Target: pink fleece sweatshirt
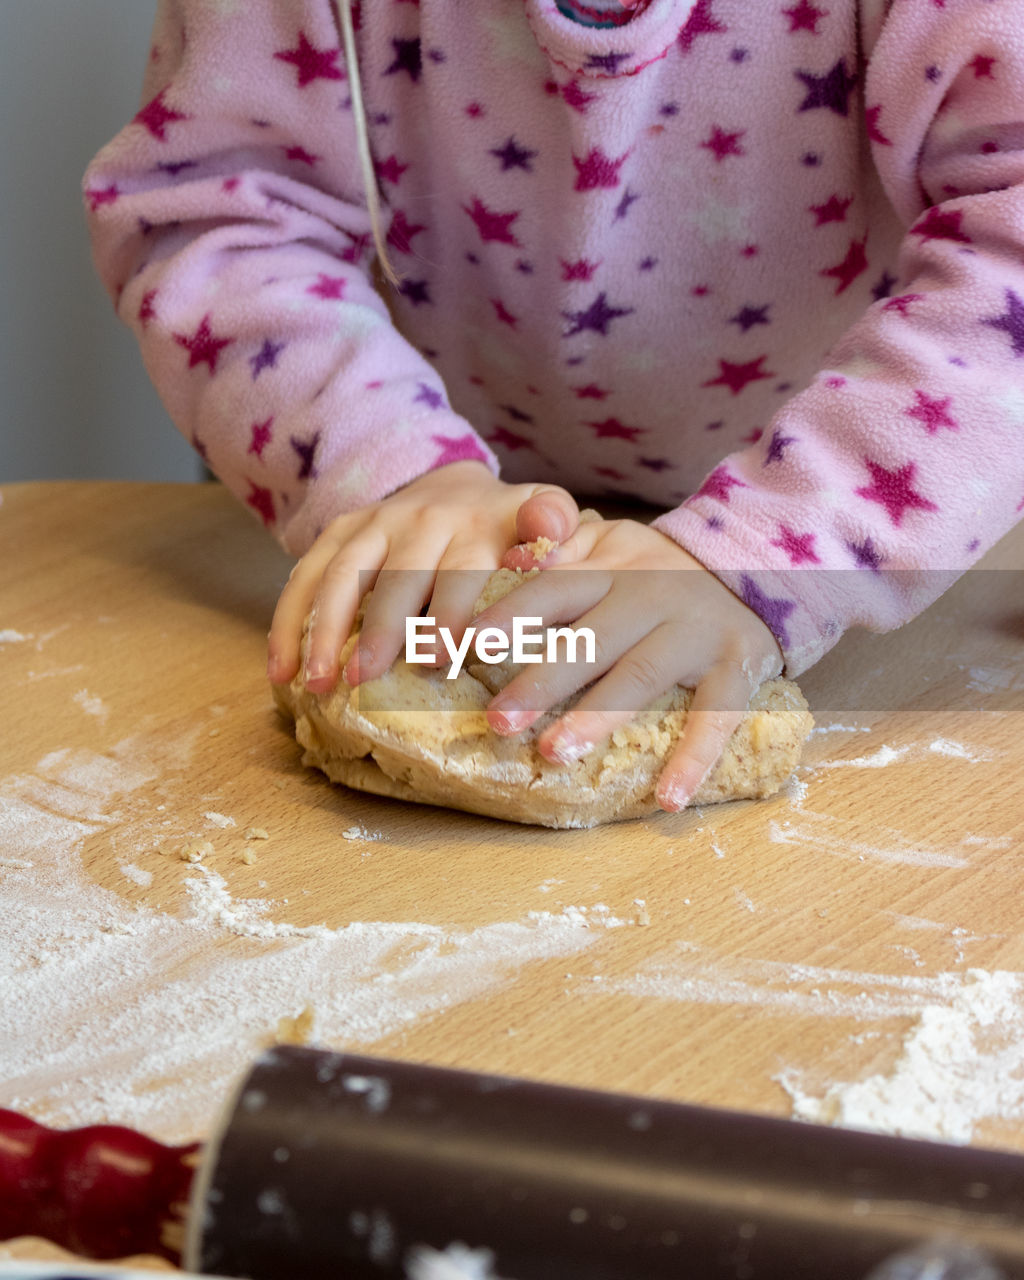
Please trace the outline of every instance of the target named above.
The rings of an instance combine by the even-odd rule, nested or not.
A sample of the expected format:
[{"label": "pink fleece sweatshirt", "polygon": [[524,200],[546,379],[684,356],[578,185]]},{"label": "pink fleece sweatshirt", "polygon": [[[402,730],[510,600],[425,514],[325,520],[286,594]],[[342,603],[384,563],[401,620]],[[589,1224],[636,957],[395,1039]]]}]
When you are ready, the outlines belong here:
[{"label": "pink fleece sweatshirt", "polygon": [[325,0],[161,0],[142,110],[90,165],[84,188],[97,265],[173,418],[214,471],[297,554],[333,516],[382,498],[420,474],[457,459],[482,458],[511,480],[553,480],[580,494],[630,494],[666,508],[656,526],[691,552],[763,617],[781,642],[791,675],[808,667],[852,624],[887,630],[919,612],[1022,516],[1024,488],[1024,0],[653,0],[626,24],[601,30],[575,24],[547,0],[362,0],[356,35],[368,130],[399,287],[377,291],[350,87],[333,6]]}]

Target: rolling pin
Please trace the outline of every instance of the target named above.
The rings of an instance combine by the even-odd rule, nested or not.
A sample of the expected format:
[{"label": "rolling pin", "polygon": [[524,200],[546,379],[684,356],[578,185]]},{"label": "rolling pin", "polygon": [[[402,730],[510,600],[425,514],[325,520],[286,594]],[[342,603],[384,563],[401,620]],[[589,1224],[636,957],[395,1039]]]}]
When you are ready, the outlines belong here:
[{"label": "rolling pin", "polygon": [[104,1126],[61,1132],[0,1110],[0,1239],[35,1233],[92,1258],[153,1252],[200,1273],[264,1280],[442,1280],[863,1280],[870,1273],[878,1280],[1024,1280],[1024,1158],[1009,1153],[832,1129],[785,1120],[297,1047],[278,1047],[262,1055],[238,1086],[206,1146],[167,1147],[126,1129]]}]

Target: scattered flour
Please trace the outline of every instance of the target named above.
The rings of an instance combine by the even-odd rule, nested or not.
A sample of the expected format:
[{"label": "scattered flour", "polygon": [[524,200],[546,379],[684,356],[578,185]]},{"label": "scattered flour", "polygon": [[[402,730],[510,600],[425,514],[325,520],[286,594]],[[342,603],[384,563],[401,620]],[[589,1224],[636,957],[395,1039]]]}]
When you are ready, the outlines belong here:
[{"label": "scattered flour", "polygon": [[134,864],[121,864],[120,869],[123,875],[128,879],[141,887],[148,887],[152,884],[153,878],[153,873]]},{"label": "scattered flour", "polygon": [[86,713],[104,721],[108,718],[108,710],[100,697],[83,688],[73,695],[72,701]]},{"label": "scattered flour", "polygon": [[793,1114],[797,1118],[846,1127],[958,1143],[971,1142],[976,1124],[987,1116],[1018,1117],[1024,1112],[1024,1049],[1019,1036],[1020,999],[1024,981],[1021,974],[971,969],[944,1004],[928,1004],[919,1011],[915,1025],[904,1039],[902,1053],[890,1075],[875,1074],[859,1082],[832,1084],[820,1098],[805,1093],[791,1072],[776,1077],[793,1099]]},{"label": "scattered flour", "polygon": [[223,829],[234,827],[236,824],[234,817],[227,816],[215,811],[207,811],[202,815],[206,820],[216,827]]},{"label": "scattered flour", "polygon": [[32,639],[32,635],[23,634],[13,629],[0,630],[0,645],[26,642]]}]

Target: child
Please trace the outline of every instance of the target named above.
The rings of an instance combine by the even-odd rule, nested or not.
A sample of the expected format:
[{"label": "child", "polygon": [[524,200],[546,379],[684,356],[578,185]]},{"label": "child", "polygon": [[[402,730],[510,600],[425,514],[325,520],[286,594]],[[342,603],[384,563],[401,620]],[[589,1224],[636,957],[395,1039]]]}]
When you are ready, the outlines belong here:
[{"label": "child", "polygon": [[[1020,518],[1024,496],[1024,0],[361,0],[161,0],[142,111],[92,162],[84,187],[97,264],[173,418],[215,472],[300,559],[276,610],[269,641],[269,678],[286,682],[298,670],[301,621],[314,613],[304,677],[314,691],[332,688],[365,571],[405,570],[381,576],[346,680],[379,675],[401,650],[405,618],[422,608],[457,631],[468,621],[475,585],[446,570],[492,569],[538,534],[562,543],[550,564],[485,619],[507,623],[510,611],[594,628],[602,677],[538,742],[548,759],[572,761],[676,681],[696,687],[695,712],[658,782],[661,806],[680,810],[713,764],[760,680],[806,670],[852,625],[888,630],[916,615]],[[596,673],[555,663],[517,678],[489,707],[495,732],[517,733]],[[580,523],[572,495],[598,491],[655,502],[665,511],[650,527],[631,521]],[[375,257],[392,279],[371,282]]]}]

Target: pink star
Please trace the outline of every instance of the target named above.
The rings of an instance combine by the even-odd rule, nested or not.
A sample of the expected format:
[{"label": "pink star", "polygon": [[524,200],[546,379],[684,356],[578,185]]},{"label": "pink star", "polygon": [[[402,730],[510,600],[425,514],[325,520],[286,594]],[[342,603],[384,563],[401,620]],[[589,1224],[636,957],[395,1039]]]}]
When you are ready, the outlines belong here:
[{"label": "pink star", "polygon": [[567,282],[578,280],[589,281],[601,263],[597,261],[593,263],[585,259],[570,262],[560,258],[561,280]]},{"label": "pink star", "polygon": [[718,385],[727,386],[733,395],[738,395],[751,382],[770,378],[776,376],[773,372],[764,370],[760,367],[767,356],[763,355],[754,360],[746,363],[733,363],[719,358],[720,372],[718,376],[699,385],[709,387]]},{"label": "pink star", "polygon": [[410,165],[400,163],[393,153],[385,160],[379,163],[376,167],[377,174],[383,180],[396,185]]},{"label": "pink star", "polygon": [[265,422],[251,424],[251,439],[247,453],[256,455],[263,461],[263,450],[272,438],[272,429],[273,417],[269,417]]},{"label": "pink star", "polygon": [[568,106],[580,113],[585,113],[589,104],[597,95],[586,93],[582,88],[577,79],[573,79],[560,89],[561,95]]},{"label": "pink star", "polygon": [[818,9],[807,0],[799,0],[798,4],[790,8],[779,10],[789,18],[790,24],[789,33],[806,30],[817,36],[817,23],[823,18],[829,16],[830,11]]},{"label": "pink star", "polygon": [[727,505],[730,501],[732,487],[750,487],[729,472],[727,467],[723,464],[714,469],[707,477],[693,497],[710,497]]},{"label": "pink star", "polygon": [[284,148],[286,159],[311,166],[315,165],[321,158],[307,151],[301,145],[293,145]]},{"label": "pink star", "polygon": [[387,243],[403,254],[413,253],[412,242],[414,236],[427,229],[426,224],[414,224],[410,223],[404,210],[397,209],[394,213],[387,237]]},{"label": "pink star", "polygon": [[809,211],[816,215],[816,226],[821,226],[828,223],[845,221],[847,211],[852,202],[852,198],[841,199],[834,193],[825,204],[807,207]]},{"label": "pink star", "polygon": [[304,31],[300,30],[296,49],[276,52],[273,58],[292,64],[296,67],[299,88],[303,88],[318,79],[337,80],[343,79],[343,73],[336,64],[341,49],[318,49],[309,42]]},{"label": "pink star", "polygon": [[689,53],[697,37],[704,34],[725,33],[729,29],[712,15],[712,0],[697,0],[686,24],[680,31],[678,38],[678,45],[684,54]]},{"label": "pink star", "polygon": [[701,148],[711,150],[715,156],[716,162],[720,162],[729,155],[742,156],[746,154],[744,150],[739,144],[739,139],[745,134],[745,130],[729,133],[725,132],[716,124],[710,137],[699,144]]},{"label": "pink star", "polygon": [[581,159],[573,154],[573,160],[577,173],[574,190],[581,191],[602,188],[614,188],[620,184],[619,169],[630,153],[628,151],[619,158],[614,160],[604,154],[599,147],[590,151],[587,156]]},{"label": "pink star", "polygon": [[908,307],[913,303],[922,300],[924,295],[912,293],[893,296],[886,300],[883,305],[883,310],[888,311],[897,311],[906,319]]},{"label": "pink star", "polygon": [[317,281],[306,289],[306,293],[320,298],[324,300],[339,300],[343,298],[347,280],[343,277],[334,277],[319,272]]},{"label": "pink star", "polygon": [[508,311],[500,299],[490,299],[492,305],[495,309],[497,320],[515,329],[518,323],[518,318]]},{"label": "pink star", "polygon": [[272,491],[255,484],[252,480],[248,480],[250,492],[244,501],[259,514],[263,521],[265,526],[271,525],[276,519],[275,505]]},{"label": "pink star", "polygon": [[967,64],[974,72],[975,78],[994,78],[992,74],[992,66],[998,61],[995,57],[978,54],[973,61]]},{"label": "pink star", "polygon": [[209,367],[211,375],[215,374],[217,365],[221,351],[234,342],[233,338],[220,339],[214,336],[210,324],[211,314],[207,313],[203,318],[196,332],[191,335],[174,333],[174,340],[189,352],[188,368],[191,369],[205,362]]},{"label": "pink star", "polygon": [[931,206],[922,220],[911,228],[912,233],[921,236],[923,240],[936,239],[945,239],[961,243],[971,243],[971,238],[962,229],[961,224],[963,216],[963,210],[944,210],[938,206]]},{"label": "pink star", "polygon": [[814,550],[815,534],[811,533],[797,534],[788,525],[780,524],[779,529],[780,537],[772,541],[770,545],[783,549],[789,556],[792,565],[803,563],[821,563],[820,559]]},{"label": "pink star", "polygon": [[872,485],[855,489],[856,495],[884,506],[893,524],[899,527],[907,510],[937,511],[938,507],[912,488],[916,467],[911,461],[899,469],[891,470],[866,457],[865,465],[871,473]]},{"label": "pink star", "polygon": [[166,128],[170,123],[191,119],[187,115],[177,112],[165,104],[164,97],[167,91],[165,87],[151,101],[136,114],[133,122],[141,125],[148,129],[151,134],[160,141],[166,141]]},{"label": "pink star", "polygon": [[914,406],[903,411],[905,415],[919,420],[925,427],[929,435],[933,435],[942,427],[958,431],[960,424],[950,415],[951,397],[931,399],[923,390],[915,389],[916,402]]},{"label": "pink star", "polygon": [[118,188],[114,183],[105,188],[89,188],[84,192],[92,213],[103,205],[115,203],[121,194]]},{"label": "pink star", "polygon": [[824,277],[833,277],[839,282],[834,295],[843,293],[869,266],[866,254],[866,235],[863,239],[851,241],[847,254],[842,261],[829,268],[821,270],[819,274]]},{"label": "pink star", "polygon": [[582,399],[589,398],[601,401],[608,396],[611,392],[602,389],[593,382],[584,386],[572,388],[576,396]]},{"label": "pink star", "polygon": [[486,462],[486,457],[471,433],[460,437],[449,437],[441,435],[432,435],[431,440],[442,448],[435,461],[433,466],[437,467],[464,460],[475,460]]},{"label": "pink star", "polygon": [[464,210],[473,220],[476,225],[482,241],[486,242],[493,241],[521,247],[510,226],[520,215],[521,210],[509,213],[497,213],[487,208],[479,198],[474,197],[473,207],[462,206]]},{"label": "pink star", "polygon": [[616,417],[610,417],[600,422],[590,421],[583,424],[594,430],[596,438],[620,439],[634,441],[639,434],[646,432],[647,428],[634,427],[625,425]]},{"label": "pink star", "polygon": [[155,318],[156,314],[154,303],[158,292],[156,289],[151,289],[145,293],[141,302],[138,314],[138,320],[144,329],[151,320]]},{"label": "pink star", "polygon": [[528,448],[536,451],[535,445],[526,437],[514,432],[499,424],[488,438],[490,442],[504,447],[512,451],[516,451],[522,448]]},{"label": "pink star", "polygon": [[865,109],[865,120],[868,139],[880,145],[892,146],[891,140],[883,134],[878,123],[878,119],[882,110],[882,105],[876,105]]}]

